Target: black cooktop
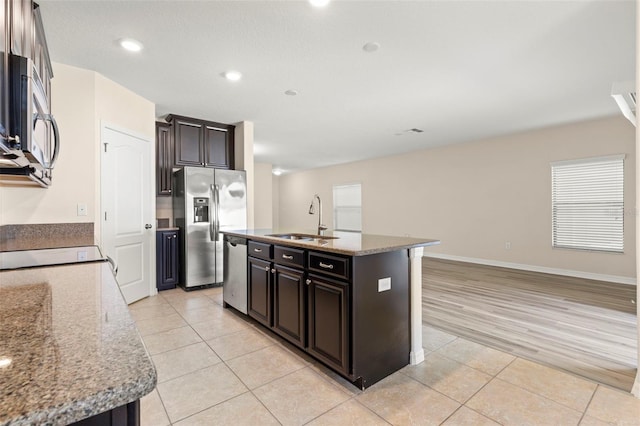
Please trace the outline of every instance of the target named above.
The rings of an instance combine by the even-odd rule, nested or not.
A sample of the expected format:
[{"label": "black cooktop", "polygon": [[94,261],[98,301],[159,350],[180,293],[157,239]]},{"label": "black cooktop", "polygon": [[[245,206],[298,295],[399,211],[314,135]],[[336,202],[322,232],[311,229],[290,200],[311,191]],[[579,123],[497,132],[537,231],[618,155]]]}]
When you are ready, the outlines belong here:
[{"label": "black cooktop", "polygon": [[7,270],[24,268],[48,266],[90,262],[98,262],[108,260],[102,254],[97,246],[81,246],[79,247],[58,248],[46,249],[0,252],[0,270]]}]

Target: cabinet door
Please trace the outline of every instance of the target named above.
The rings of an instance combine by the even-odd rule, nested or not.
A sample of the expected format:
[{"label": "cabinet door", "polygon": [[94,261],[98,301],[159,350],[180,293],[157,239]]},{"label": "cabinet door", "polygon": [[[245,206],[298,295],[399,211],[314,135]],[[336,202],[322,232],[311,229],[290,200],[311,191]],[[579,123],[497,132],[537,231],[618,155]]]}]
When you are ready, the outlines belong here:
[{"label": "cabinet door", "polygon": [[178,283],[178,233],[174,231],[164,233],[163,238],[163,249],[165,266],[164,267],[163,280],[165,285],[173,287]]},{"label": "cabinet door", "polygon": [[304,273],[303,271],[276,265],[274,267],[274,292],[273,327],[276,332],[301,348],[305,348],[305,320],[306,316],[305,307],[305,296]]},{"label": "cabinet door", "polygon": [[271,272],[271,263],[269,262],[249,257],[248,262],[248,315],[270,328],[272,320],[271,299],[272,275]]},{"label": "cabinet door", "polygon": [[[8,115],[9,111],[8,107],[9,95],[8,65],[9,39],[8,33],[10,29],[4,24],[0,33],[0,93],[3,93],[0,97],[0,142],[5,143],[9,143],[6,139],[10,134],[10,130],[8,127]],[[9,8],[11,3],[6,0],[0,0],[2,3],[2,13],[0,16],[0,21],[5,22],[5,18],[10,12]]]},{"label": "cabinet door", "polygon": [[349,374],[349,291],[348,284],[316,276],[311,274],[306,281],[308,285],[308,351],[322,361],[345,374]]},{"label": "cabinet door", "polygon": [[178,118],[173,122],[174,132],[175,158],[175,166],[203,166],[204,164],[202,149],[203,131],[204,125],[199,122],[191,122]]},{"label": "cabinet door", "polygon": [[[204,158],[205,166],[209,167],[231,169],[233,168],[232,160],[233,156],[233,126],[222,126],[218,127],[207,124],[204,129]],[[230,130],[225,127],[232,127]]]},{"label": "cabinet door", "polygon": [[172,169],[174,161],[173,158],[173,148],[171,130],[170,126],[166,123],[156,122],[156,179],[157,195],[165,196],[166,195],[171,195],[172,191]]},{"label": "cabinet door", "polygon": [[178,282],[178,231],[158,231],[156,234],[156,286],[158,290],[164,290],[174,288]]}]

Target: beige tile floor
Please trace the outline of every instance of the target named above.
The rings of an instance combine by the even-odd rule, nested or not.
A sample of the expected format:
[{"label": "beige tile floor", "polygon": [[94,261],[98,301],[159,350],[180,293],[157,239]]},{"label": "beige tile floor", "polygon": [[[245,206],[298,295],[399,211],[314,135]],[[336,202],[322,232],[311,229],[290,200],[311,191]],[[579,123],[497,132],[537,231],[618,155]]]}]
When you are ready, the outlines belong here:
[{"label": "beige tile floor", "polygon": [[628,394],[425,326],[423,333],[426,361],[416,366],[408,366],[362,392],[306,355],[231,309],[223,309],[221,288],[187,292],[180,289],[165,291],[129,306],[158,372],[158,387],[141,401],[142,425],[343,425],[555,425],[640,425],[640,401]]}]

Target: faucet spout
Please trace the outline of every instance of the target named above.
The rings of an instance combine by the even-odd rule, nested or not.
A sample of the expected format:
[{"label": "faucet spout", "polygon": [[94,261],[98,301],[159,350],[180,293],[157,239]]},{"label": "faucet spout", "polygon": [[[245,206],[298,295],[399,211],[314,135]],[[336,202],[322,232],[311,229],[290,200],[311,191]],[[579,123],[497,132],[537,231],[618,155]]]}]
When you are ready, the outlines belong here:
[{"label": "faucet spout", "polygon": [[322,224],[322,203],[320,198],[318,194],[315,194],[312,200],[309,211],[309,214],[313,214],[315,213],[314,206],[314,202],[317,198],[318,202],[318,209],[319,213],[318,218],[319,216],[317,234],[319,235],[323,235],[323,231],[327,229],[326,225]]}]

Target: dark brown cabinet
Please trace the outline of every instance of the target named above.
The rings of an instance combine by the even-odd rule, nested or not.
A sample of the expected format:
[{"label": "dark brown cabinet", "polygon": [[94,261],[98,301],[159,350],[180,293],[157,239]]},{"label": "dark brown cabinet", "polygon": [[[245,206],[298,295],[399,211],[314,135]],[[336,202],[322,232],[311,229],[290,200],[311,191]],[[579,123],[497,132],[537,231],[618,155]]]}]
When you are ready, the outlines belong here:
[{"label": "dark brown cabinet", "polygon": [[272,322],[271,295],[272,283],[271,262],[251,257],[248,257],[248,315],[267,327],[271,327]]},{"label": "dark brown cabinet", "polygon": [[179,281],[179,261],[178,257],[179,231],[176,230],[156,231],[156,283],[158,291],[175,288]]},{"label": "dark brown cabinet", "polygon": [[[249,286],[248,293],[249,304],[248,309],[249,315],[295,345],[306,350],[320,360],[346,376],[350,375],[349,283],[335,278],[349,279],[350,258],[328,255],[315,252],[308,252],[303,249],[250,241],[248,245]],[[321,274],[328,270],[326,276]],[[310,275],[307,271],[315,272]],[[308,270],[306,267],[308,256]]]},{"label": "dark brown cabinet", "polygon": [[167,120],[173,128],[174,158],[174,166],[192,166],[233,169],[234,155],[234,134],[235,126],[175,115],[168,115]]},{"label": "dark brown cabinet", "polygon": [[174,161],[173,158],[173,147],[171,127],[168,123],[156,122],[156,181],[157,195],[164,196],[170,196],[172,193],[172,170]]},{"label": "dark brown cabinet", "polygon": [[276,264],[273,269],[274,282],[273,303],[273,329],[283,337],[300,347],[304,349],[306,342],[306,308],[304,271],[286,267]]},{"label": "dark brown cabinet", "polygon": [[333,252],[325,252],[318,248],[312,249],[248,240],[249,290],[249,315],[278,335],[286,339],[349,380],[360,389],[364,389],[407,365],[410,351],[409,258],[407,249],[356,256],[348,256]]},{"label": "dark brown cabinet", "polygon": [[342,373],[349,374],[349,299],[348,284],[311,274],[307,280],[308,286],[308,352]]}]

